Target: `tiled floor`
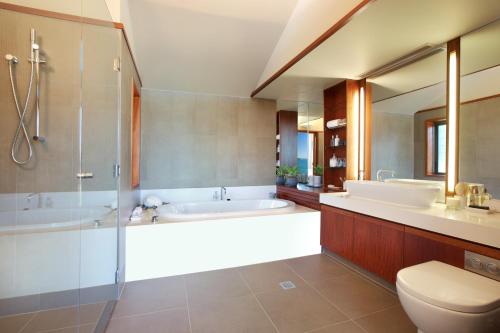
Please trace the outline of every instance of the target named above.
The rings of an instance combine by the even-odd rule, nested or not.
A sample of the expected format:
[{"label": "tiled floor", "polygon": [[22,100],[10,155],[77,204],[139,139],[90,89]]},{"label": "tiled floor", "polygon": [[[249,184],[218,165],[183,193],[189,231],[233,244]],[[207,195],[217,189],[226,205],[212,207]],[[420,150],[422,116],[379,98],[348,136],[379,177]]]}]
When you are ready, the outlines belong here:
[{"label": "tiled floor", "polygon": [[[179,333],[215,333],[306,332],[316,333],[417,332],[400,306],[397,296],[374,284],[324,254],[239,268],[200,273],[183,276],[133,282],[126,285],[121,299],[118,303],[106,333],[154,333],[158,332]],[[296,288],[285,290],[280,287],[279,282],[292,281]]]},{"label": "tiled floor", "polygon": [[100,317],[105,305],[104,303],[84,305],[78,307],[69,307],[43,311],[33,313],[0,317],[0,332],[5,333],[92,333]]}]

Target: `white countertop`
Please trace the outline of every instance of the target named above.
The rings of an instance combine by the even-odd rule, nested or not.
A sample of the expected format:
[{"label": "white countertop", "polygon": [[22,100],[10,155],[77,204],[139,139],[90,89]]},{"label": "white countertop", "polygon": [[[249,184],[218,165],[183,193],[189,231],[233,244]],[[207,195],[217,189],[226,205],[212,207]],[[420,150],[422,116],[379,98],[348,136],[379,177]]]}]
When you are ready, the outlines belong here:
[{"label": "white countertop", "polygon": [[447,210],[445,204],[434,204],[429,208],[414,208],[406,206],[402,206],[380,201],[351,196],[344,192],[342,193],[328,193],[320,194],[320,203],[338,208],[347,210],[414,227],[482,244],[500,248],[500,214],[488,214],[474,213],[464,210]]}]

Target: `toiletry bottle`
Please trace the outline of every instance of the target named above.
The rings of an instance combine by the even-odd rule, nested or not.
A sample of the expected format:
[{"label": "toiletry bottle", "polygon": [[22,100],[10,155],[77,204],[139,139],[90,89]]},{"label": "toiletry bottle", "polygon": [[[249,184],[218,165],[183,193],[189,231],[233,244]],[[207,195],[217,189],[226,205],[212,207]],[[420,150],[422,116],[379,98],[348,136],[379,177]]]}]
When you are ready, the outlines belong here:
[{"label": "toiletry bottle", "polygon": [[337,167],[338,163],[338,161],[335,155],[335,153],[330,160],[330,167]]},{"label": "toiletry bottle", "polygon": [[335,135],[334,142],[334,146],[337,147],[340,145],[340,139],[338,135],[339,134]]}]

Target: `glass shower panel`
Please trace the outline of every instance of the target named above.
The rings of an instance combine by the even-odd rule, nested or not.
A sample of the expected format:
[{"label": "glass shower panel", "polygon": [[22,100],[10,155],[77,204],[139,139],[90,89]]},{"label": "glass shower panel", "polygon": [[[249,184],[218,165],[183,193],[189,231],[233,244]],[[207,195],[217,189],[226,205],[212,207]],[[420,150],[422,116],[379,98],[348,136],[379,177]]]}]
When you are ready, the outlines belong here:
[{"label": "glass shower panel", "polygon": [[80,230],[79,183],[75,176],[78,164],[78,135],[81,85],[80,62],[80,40],[81,36],[80,1],[65,1],[59,12],[72,16],[73,20],[56,19],[37,9],[48,9],[58,11],[57,2],[51,2],[51,8],[39,8],[34,10],[2,3],[0,12],[0,117],[0,246],[0,322],[4,316],[27,313],[18,319],[22,322],[29,317],[27,330],[54,329],[52,321],[44,321],[47,316],[54,315],[55,308],[68,308],[65,325],[70,326],[79,324],[76,307],[79,303],[81,247]]}]

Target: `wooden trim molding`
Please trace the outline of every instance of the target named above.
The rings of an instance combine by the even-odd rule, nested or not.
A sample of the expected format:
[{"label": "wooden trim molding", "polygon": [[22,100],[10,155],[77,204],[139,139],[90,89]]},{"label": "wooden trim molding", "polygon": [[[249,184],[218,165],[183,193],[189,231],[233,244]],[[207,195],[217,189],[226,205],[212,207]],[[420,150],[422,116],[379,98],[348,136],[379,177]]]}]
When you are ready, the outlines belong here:
[{"label": "wooden trim molding", "polygon": [[141,138],[141,98],[140,89],[133,78],[131,81],[132,111],[131,109],[132,114],[131,117],[132,121],[131,126],[131,184],[132,188],[137,188],[140,184],[140,170]]},{"label": "wooden trim molding", "polygon": [[131,56],[134,67],[138,77],[140,86],[142,87],[142,80],[140,76],[136,62],[128,39],[126,34],[124,25],[123,23],[104,20],[91,18],[75,15],[60,13],[46,10],[23,6],[2,2],[0,2],[0,9],[8,10],[26,14],[33,15],[67,21],[86,24],[113,28],[121,30],[125,40],[128,49]]},{"label": "wooden trim molding", "polygon": [[308,54],[333,35],[343,27],[351,20],[357,15],[361,13],[369,4],[376,0],[363,0],[356,6],[332,26],[304,49],[298,55],[293,58],[287,63],[268,79],[260,85],[251,93],[251,97],[254,97],[266,87],[279,77],[284,73]]}]

